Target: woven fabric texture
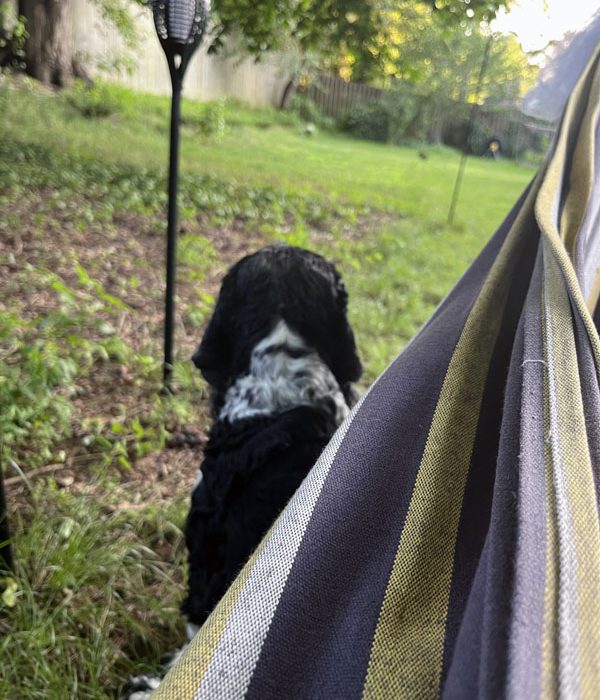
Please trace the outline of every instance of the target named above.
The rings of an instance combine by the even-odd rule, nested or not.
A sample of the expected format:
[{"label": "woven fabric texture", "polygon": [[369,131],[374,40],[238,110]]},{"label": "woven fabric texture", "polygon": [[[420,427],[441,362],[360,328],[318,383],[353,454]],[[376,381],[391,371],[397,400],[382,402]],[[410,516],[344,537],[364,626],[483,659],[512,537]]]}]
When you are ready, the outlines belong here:
[{"label": "woven fabric texture", "polygon": [[578,81],[546,161],[499,230],[428,322],[355,408],[214,613],[157,691],[155,700],[238,700],[450,698],[598,697],[600,686],[600,383],[600,342],[594,319],[600,294],[600,125],[600,48]]}]

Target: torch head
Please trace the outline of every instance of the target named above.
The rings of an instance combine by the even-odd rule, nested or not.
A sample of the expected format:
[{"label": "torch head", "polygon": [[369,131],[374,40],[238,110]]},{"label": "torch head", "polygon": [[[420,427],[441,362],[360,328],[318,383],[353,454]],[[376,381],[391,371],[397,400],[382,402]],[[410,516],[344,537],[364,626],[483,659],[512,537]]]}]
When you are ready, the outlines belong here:
[{"label": "torch head", "polygon": [[201,42],[207,29],[210,5],[210,0],[152,0],[152,8],[155,26],[160,41],[168,57],[176,55],[189,57]]}]

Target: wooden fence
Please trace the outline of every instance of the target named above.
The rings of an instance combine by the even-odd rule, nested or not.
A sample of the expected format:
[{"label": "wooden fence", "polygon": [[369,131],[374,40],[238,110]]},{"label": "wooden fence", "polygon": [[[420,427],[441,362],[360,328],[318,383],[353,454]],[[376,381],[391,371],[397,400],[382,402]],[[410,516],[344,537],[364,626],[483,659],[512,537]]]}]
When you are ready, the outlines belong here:
[{"label": "wooden fence", "polygon": [[384,94],[384,90],[355,82],[348,82],[334,75],[328,74],[321,74],[311,83],[306,92],[307,96],[314,102],[322,113],[331,117],[337,117],[345,113],[353,106],[360,103],[376,102],[380,100]]},{"label": "wooden fence", "polygon": [[[75,48],[93,74],[98,66],[104,66],[104,74],[108,79],[125,84],[138,90],[158,94],[169,94],[171,85],[166,61],[155,32],[150,11],[146,8],[132,9],[141,40],[139,48],[134,57],[134,63],[132,72],[122,72],[110,67],[114,59],[125,51],[122,38],[116,30],[103,21],[97,7],[89,0],[74,0],[73,5],[73,27]],[[282,67],[285,63],[280,55],[268,54],[260,64],[249,58],[208,56],[205,43],[193,57],[184,82],[184,92],[188,97],[201,100],[212,100],[227,97],[234,97],[255,106],[265,107],[277,105],[288,78]]]},{"label": "wooden fence", "polygon": [[[445,143],[454,147],[463,148],[469,139],[475,153],[484,152],[487,140],[493,137],[501,141],[506,156],[518,157],[527,150],[541,152],[545,149],[548,136],[554,132],[554,125],[538,122],[527,118],[516,105],[510,105],[504,108],[492,108],[482,107],[478,109],[475,124],[477,133],[469,137],[468,130],[468,118],[470,107],[466,104],[455,103],[444,110],[437,110],[434,115],[428,115],[429,123],[425,124],[427,133],[426,140]],[[319,109],[325,115],[336,118],[346,113],[355,105],[373,102],[380,102],[386,94],[385,90],[354,82],[348,82],[332,74],[322,73],[314,79],[304,93]]]}]

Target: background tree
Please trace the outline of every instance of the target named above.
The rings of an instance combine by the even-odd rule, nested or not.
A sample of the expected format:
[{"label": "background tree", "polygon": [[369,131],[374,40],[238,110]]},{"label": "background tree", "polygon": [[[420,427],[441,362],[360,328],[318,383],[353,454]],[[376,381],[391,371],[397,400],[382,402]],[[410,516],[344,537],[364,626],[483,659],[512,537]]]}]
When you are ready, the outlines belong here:
[{"label": "background tree", "polygon": [[[88,77],[84,67],[74,53],[73,30],[73,14],[74,0],[18,0],[18,13],[24,20],[26,31],[24,46],[24,55],[25,67],[28,74],[46,84],[51,84],[61,87],[68,86],[75,77]],[[100,12],[103,19],[120,31],[127,44],[134,45],[137,37],[133,20],[130,14],[131,0],[93,0]],[[140,5],[147,4],[141,0],[134,3]]]},{"label": "background tree", "polygon": [[33,77],[45,84],[54,84],[62,87],[71,84],[74,75],[73,60],[74,55],[72,29],[72,5],[70,0],[19,0],[18,7],[19,14],[25,19],[27,34],[24,49],[27,72]]},{"label": "background tree", "polygon": [[501,7],[508,7],[513,0],[388,0],[267,0],[257,3],[252,0],[213,0],[214,31],[210,51],[218,53],[227,37],[235,37],[245,51],[258,58],[267,51],[282,49],[291,38],[301,52],[317,54],[324,63],[336,68],[346,68],[344,77],[358,80],[381,81],[386,75],[395,74],[401,46],[407,32],[427,21],[452,30],[467,22],[490,21]]},{"label": "background tree", "polygon": [[[440,23],[455,26],[466,18],[477,20],[491,18],[500,7],[508,6],[510,0],[402,0],[272,0],[214,0],[212,40],[208,50],[214,53],[221,51],[227,38],[235,39],[244,51],[258,59],[267,51],[284,49],[291,40],[302,55],[316,55],[332,66],[338,64],[341,56],[350,57],[353,77],[361,78],[385,75],[398,57],[398,48],[403,36],[402,22],[426,13],[439,17]],[[18,0],[19,13],[25,18],[28,36],[25,46],[26,68],[31,75],[46,83],[66,86],[79,71],[73,52],[72,29],[73,0]],[[129,11],[133,5],[149,5],[149,0],[93,0],[100,9],[104,18],[118,28],[127,38],[136,33]]]}]

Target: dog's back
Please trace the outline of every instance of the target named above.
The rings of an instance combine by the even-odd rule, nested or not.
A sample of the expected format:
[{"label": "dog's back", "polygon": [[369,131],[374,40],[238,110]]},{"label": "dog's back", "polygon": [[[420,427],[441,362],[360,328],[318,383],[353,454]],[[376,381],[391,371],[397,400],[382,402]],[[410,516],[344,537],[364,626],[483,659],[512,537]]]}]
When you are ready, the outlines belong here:
[{"label": "dog's back", "polygon": [[300,406],[276,415],[247,418],[231,423],[220,421],[215,424],[209,438],[202,467],[202,479],[193,492],[191,506],[186,526],[186,543],[189,553],[189,589],[182,610],[192,624],[200,626],[217,603],[317,459],[338,425],[333,412],[309,406]]}]

